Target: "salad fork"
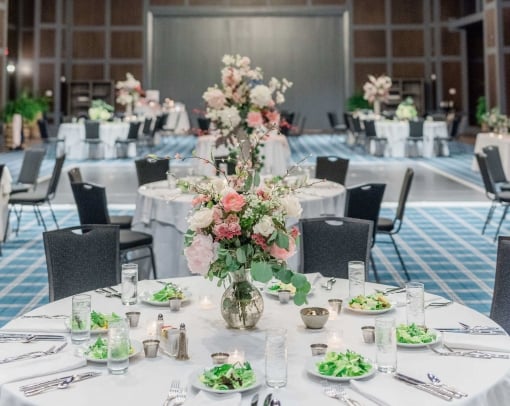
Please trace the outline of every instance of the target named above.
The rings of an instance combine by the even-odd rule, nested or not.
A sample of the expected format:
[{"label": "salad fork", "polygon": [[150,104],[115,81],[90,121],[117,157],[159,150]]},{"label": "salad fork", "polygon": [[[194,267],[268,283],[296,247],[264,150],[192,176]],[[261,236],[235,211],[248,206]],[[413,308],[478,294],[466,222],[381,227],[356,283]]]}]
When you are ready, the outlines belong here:
[{"label": "salad fork", "polygon": [[180,384],[179,380],[173,380],[171,383],[170,389],[165,400],[162,406],[166,406],[170,405],[170,402],[176,398],[179,394],[181,390],[180,388]]},{"label": "salad fork", "polygon": [[185,390],[180,390],[175,398],[173,399],[172,406],[177,406],[181,405],[186,401],[187,395]]}]

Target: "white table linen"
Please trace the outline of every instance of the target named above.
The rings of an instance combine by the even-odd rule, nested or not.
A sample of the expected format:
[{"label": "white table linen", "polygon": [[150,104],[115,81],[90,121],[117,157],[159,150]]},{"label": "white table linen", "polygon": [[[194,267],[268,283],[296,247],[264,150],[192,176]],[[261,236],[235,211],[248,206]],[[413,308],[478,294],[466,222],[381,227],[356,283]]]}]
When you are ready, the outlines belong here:
[{"label": "white table linen", "polygon": [[[265,157],[264,161],[264,165],[261,172],[264,175],[270,174],[275,175],[284,175],[290,164],[290,158],[291,154],[288,142],[284,135],[276,134],[272,134],[261,144],[260,151],[260,155]],[[229,152],[227,148],[223,145],[216,147],[216,136],[212,135],[206,135],[198,137],[195,152],[196,156],[210,160],[213,156],[227,156]],[[197,174],[211,176],[215,176],[215,168],[211,165],[195,158],[194,163],[195,170]]]},{"label": "white table linen", "polygon": [[[377,120],[375,122],[376,132],[378,137],[384,137],[388,139],[385,155],[392,157],[406,157],[406,141],[409,136],[409,123],[405,121]],[[443,121],[425,121],[423,131],[423,142],[421,148],[421,156],[428,158],[435,156],[434,145],[435,138],[448,138],[447,124]],[[448,155],[449,151],[445,150],[442,154]],[[447,145],[443,148],[447,148]]]},{"label": "white table linen", "polygon": [[[83,160],[88,158],[88,144],[85,143],[85,128],[84,123],[64,123],[59,126],[58,135],[58,139],[64,139],[64,145],[58,144],[57,154],[64,152],[66,153],[66,158],[70,160]],[[104,159],[116,158],[116,150],[115,141],[118,139],[127,139],[129,128],[129,122],[106,122],[100,124],[99,136],[102,142],[99,147],[104,151]],[[128,148],[128,157],[136,157],[136,145],[132,142]]]},{"label": "white table linen", "polygon": [[163,127],[164,129],[173,131],[176,134],[186,134],[190,129],[190,122],[188,114],[184,104],[180,103],[176,103],[174,107],[168,111],[169,115],[167,120]]},{"label": "white table linen", "polygon": [[[482,152],[483,148],[487,146],[493,145],[498,147],[502,163],[503,168],[507,177],[510,177],[510,135],[506,135],[493,133],[477,133],[474,149],[474,153],[478,153]],[[472,170],[478,172],[479,170],[476,158],[473,158],[472,165]]]},{"label": "white table linen", "polygon": [[[274,297],[263,293],[265,306],[264,313],[256,328],[251,331],[241,331],[228,329],[220,314],[219,304],[223,289],[217,287],[215,283],[198,276],[171,280],[189,289],[190,301],[177,313],[171,312],[166,308],[147,305],[142,303],[132,306],[123,306],[118,298],[111,298],[92,292],[92,308],[97,311],[123,313],[128,310],[141,310],[140,325],[130,331],[131,338],[141,341],[147,337],[148,326],[156,321],[158,312],[164,315],[165,323],[176,326],[181,322],[187,323],[189,361],[180,361],[161,355],[153,359],[145,359],[142,353],[131,358],[127,374],[123,376],[108,375],[105,367],[90,363],[88,368],[80,368],[76,373],[97,369],[105,371],[104,375],[72,385],[69,389],[52,391],[30,398],[24,398],[17,388],[21,385],[40,381],[40,378],[5,385],[0,395],[0,406],[41,406],[70,405],[77,406],[121,404],[125,406],[162,405],[173,379],[179,379],[182,385],[187,385],[190,401],[197,392],[190,384],[189,377],[198,370],[211,366],[210,353],[239,349],[256,370],[264,372],[264,349],[265,331],[271,328],[286,328],[288,333],[288,384],[276,392],[283,405],[301,406],[316,404],[327,406],[339,405],[338,400],[329,398],[322,393],[321,379],[307,374],[305,366],[310,354],[310,343],[328,342],[328,336],[333,332],[341,334],[345,349],[356,351],[370,359],[375,359],[375,345],[363,343],[360,327],[374,323],[374,317],[343,309],[335,320],[329,320],[323,330],[305,330],[299,314],[300,309],[291,303],[283,305]],[[510,360],[499,359],[485,360],[463,357],[446,357],[437,355],[426,348],[414,349],[398,348],[398,371],[425,381],[427,372],[432,372],[441,378],[443,382],[469,394],[467,398],[452,403],[467,406],[490,406],[506,404],[510,387]],[[426,406],[445,405],[444,401],[383,374],[377,374],[361,383],[364,391],[394,406]],[[440,308],[430,308],[426,310],[427,325],[431,327],[456,327],[459,319],[471,325],[496,325],[482,314],[458,304]],[[318,280],[313,294],[309,296],[309,306],[327,306],[327,299],[333,297],[346,299],[348,295],[348,281],[339,279],[330,292],[319,288],[326,278]],[[48,314],[71,313],[70,297],[41,307],[38,311]],[[397,307],[385,315],[396,318],[397,323],[406,322],[405,307]],[[139,291],[156,291],[162,287],[154,281],[140,281]],[[214,306],[211,310],[200,309],[200,295],[208,294]],[[368,406],[376,404],[349,388],[349,396]],[[249,406],[251,398],[256,391],[252,390],[242,395],[242,406]],[[273,391],[263,385],[258,391],[260,400]],[[474,336],[481,345],[486,340],[486,336]],[[367,283],[367,293],[378,285]],[[61,374],[43,377],[50,379]],[[314,281],[314,275],[308,275],[310,280]],[[427,293],[424,300],[431,299]]]},{"label": "white table linen", "polygon": [[12,184],[12,177],[9,170],[5,165],[0,180],[0,240],[3,241],[6,229],[6,224],[8,224],[8,214],[9,210],[8,203],[10,195]]},{"label": "white table linen", "polygon": [[[190,274],[183,253],[183,246],[184,234],[188,228],[187,218],[191,209],[192,194],[180,193],[177,189],[169,190],[166,180],[139,187],[137,196],[136,208],[132,223],[132,228],[137,231],[147,232],[153,236],[153,244],[158,275],[162,277],[181,276],[186,276]],[[343,215],[345,199],[345,188],[341,185],[330,182],[321,182],[311,187],[300,189],[297,195],[301,203],[303,209],[302,218],[318,217],[323,214]],[[288,265],[297,269],[299,256],[297,252]]]}]

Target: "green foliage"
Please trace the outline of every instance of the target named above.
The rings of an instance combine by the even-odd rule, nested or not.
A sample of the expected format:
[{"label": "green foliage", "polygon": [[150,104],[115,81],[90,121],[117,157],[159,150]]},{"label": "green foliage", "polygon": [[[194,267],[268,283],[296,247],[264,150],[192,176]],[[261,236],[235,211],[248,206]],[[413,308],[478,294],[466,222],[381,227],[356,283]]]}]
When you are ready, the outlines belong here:
[{"label": "green foliage", "polygon": [[20,114],[25,122],[28,123],[33,122],[37,117],[39,113],[45,113],[48,109],[48,103],[47,99],[43,97],[36,98],[29,96],[28,92],[23,92],[19,97],[6,103],[2,116],[5,122],[8,123],[12,122],[13,114]]},{"label": "green foliage", "polygon": [[484,96],[480,96],[477,100],[476,113],[476,119],[478,124],[481,125],[485,122],[485,115],[487,111],[487,106],[486,99]]},{"label": "green foliage", "polygon": [[356,91],[352,96],[348,98],[347,103],[347,110],[351,112],[353,111],[365,109],[370,109],[370,105],[368,101],[364,99],[363,94],[361,91]]}]

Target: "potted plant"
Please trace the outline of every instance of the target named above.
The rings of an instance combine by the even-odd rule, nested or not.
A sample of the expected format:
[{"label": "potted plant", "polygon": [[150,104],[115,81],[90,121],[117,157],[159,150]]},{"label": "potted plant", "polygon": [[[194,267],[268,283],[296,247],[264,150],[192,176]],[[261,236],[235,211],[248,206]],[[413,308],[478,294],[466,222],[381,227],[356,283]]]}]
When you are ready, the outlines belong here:
[{"label": "potted plant", "polygon": [[484,96],[480,96],[477,100],[476,110],[476,114],[475,112],[477,122],[481,127],[481,131],[483,132],[487,132],[489,131],[489,127],[487,122],[486,119],[487,108],[486,99]]},{"label": "potted plant", "polygon": [[356,91],[352,96],[348,98],[347,103],[347,109],[350,113],[351,112],[359,110],[363,110],[370,109],[370,105],[368,101],[364,99],[363,94],[361,91]]}]

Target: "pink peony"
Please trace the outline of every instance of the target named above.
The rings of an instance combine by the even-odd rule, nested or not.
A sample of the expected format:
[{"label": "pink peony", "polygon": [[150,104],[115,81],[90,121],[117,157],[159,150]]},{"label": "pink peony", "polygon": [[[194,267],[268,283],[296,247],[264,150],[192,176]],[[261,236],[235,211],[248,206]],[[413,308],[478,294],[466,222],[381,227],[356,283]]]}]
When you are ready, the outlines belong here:
[{"label": "pink peony", "polygon": [[251,238],[256,245],[260,246],[263,250],[267,250],[268,248],[268,246],[265,239],[262,235],[258,234],[252,234]]},{"label": "pink peony", "polygon": [[227,217],[223,223],[216,224],[213,228],[213,232],[216,237],[215,240],[217,241],[225,239],[230,239],[236,236],[241,235],[241,228],[238,217],[232,214]]},{"label": "pink peony", "polygon": [[296,248],[295,242],[293,238],[289,238],[289,249],[287,250],[278,246],[276,243],[273,243],[270,248],[270,255],[277,259],[278,260],[286,260],[295,254]]},{"label": "pink peony", "polygon": [[250,127],[254,128],[259,127],[263,125],[263,118],[260,112],[256,112],[252,111],[248,113],[247,118],[247,125]]},{"label": "pink peony", "polygon": [[236,192],[230,192],[225,195],[221,200],[221,204],[226,212],[240,212],[246,203],[244,197]]},{"label": "pink peony", "polygon": [[218,244],[213,242],[211,235],[205,235],[197,234],[193,239],[192,244],[184,249],[184,254],[187,260],[189,269],[193,273],[204,275],[208,272],[210,266],[217,258],[217,250]]}]

